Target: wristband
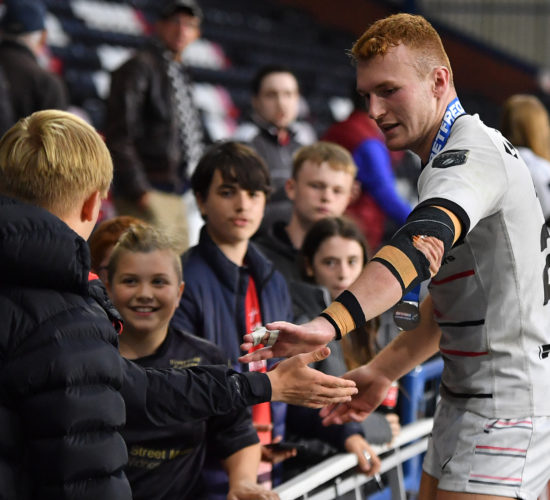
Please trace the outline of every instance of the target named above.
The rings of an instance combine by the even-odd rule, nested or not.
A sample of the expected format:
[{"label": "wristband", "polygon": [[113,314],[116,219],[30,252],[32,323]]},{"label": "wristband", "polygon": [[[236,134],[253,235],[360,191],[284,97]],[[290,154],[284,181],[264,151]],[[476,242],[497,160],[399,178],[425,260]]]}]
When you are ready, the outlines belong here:
[{"label": "wristband", "polygon": [[328,320],[333,326],[336,332],[335,339],[340,340],[342,336],[358,328],[366,325],[366,319],[361,306],[352,292],[345,290],[335,300],[330,306],[321,313],[321,316]]},{"label": "wristband", "polygon": [[[335,340],[341,340],[342,338],[342,334],[340,329],[338,325],[332,317],[326,312],[323,312],[319,315],[324,318],[331,323],[335,330]],[[325,310],[328,311],[329,307]]]}]

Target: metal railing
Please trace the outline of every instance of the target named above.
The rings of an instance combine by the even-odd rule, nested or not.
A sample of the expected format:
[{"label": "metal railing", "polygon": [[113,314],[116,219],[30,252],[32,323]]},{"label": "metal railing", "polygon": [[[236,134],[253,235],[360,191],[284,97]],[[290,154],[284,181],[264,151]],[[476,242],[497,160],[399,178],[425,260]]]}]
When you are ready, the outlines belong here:
[{"label": "metal railing", "polygon": [[[353,454],[338,454],[318,464],[276,488],[281,500],[292,500],[302,498],[310,500],[331,500],[349,492],[354,491],[357,500],[364,498],[361,487],[375,478],[353,471],[357,465],[357,457]],[[392,492],[392,500],[402,500],[406,498],[401,465],[410,458],[426,451],[428,440],[433,424],[433,418],[426,418],[410,424],[403,426],[401,432],[390,446],[372,446],[381,458],[381,474],[386,473],[388,484]]]}]

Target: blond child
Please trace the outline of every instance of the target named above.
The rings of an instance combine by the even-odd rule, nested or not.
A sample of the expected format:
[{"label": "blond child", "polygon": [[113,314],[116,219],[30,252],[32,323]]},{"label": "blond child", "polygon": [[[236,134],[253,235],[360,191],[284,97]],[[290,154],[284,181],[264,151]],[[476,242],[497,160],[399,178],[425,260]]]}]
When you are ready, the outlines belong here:
[{"label": "blond child", "polygon": [[[328,382],[302,364],[310,359],[297,359],[277,374],[236,374],[223,367],[162,372],[145,370],[121,358],[118,352],[118,337],[113,324],[120,326],[120,316],[106,299],[106,293],[98,279],[89,282],[90,257],[86,242],[97,220],[101,199],[105,196],[112,178],[112,160],[99,134],[81,119],[62,111],[44,110],[19,121],[0,139],[0,310],[3,321],[0,372],[2,392],[0,411],[3,432],[0,438],[0,491],[8,498],[100,498],[104,500],[130,500],[131,491],[123,470],[127,460],[127,451],[119,430],[126,424],[137,427],[154,422],[161,426],[171,421],[202,418],[270,399],[292,400],[288,388],[296,397],[299,385],[282,387],[289,378],[313,375],[322,384]],[[198,394],[210,390],[217,394],[216,403],[199,409],[187,404],[191,392]],[[314,404],[325,401],[331,392],[323,388],[310,401]],[[337,395],[347,397],[353,390],[341,385]]]}]

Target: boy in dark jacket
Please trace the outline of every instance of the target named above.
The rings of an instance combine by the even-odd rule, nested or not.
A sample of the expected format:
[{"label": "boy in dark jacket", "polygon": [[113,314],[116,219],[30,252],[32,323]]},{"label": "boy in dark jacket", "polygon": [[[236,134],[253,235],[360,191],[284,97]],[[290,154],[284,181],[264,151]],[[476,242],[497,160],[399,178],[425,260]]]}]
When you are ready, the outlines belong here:
[{"label": "boy in dark jacket", "polygon": [[[217,144],[210,148],[200,161],[191,180],[197,203],[206,222],[202,230],[199,244],[188,251],[183,258],[186,286],[172,322],[180,328],[216,343],[230,359],[234,369],[245,372],[266,369],[265,365],[257,364],[242,365],[238,363],[242,335],[269,321],[278,314],[290,319],[293,315],[290,295],[285,280],[270,260],[266,259],[249,239],[257,230],[263,216],[267,196],[270,192],[269,172],[263,160],[248,146],[231,141]],[[269,444],[274,439],[280,439],[285,435],[286,405],[271,402],[271,405],[256,405],[253,409],[253,421],[258,430],[262,444]],[[339,426],[323,434],[333,436],[333,441],[342,444],[353,435],[348,451],[358,452],[363,461],[363,450],[370,449],[360,434],[360,425],[349,425],[345,428]],[[264,446],[263,458],[276,462],[292,456],[287,452],[276,455]],[[306,427],[320,424],[317,414],[304,414],[308,416],[301,424]],[[271,477],[275,483],[279,480],[277,467]]]},{"label": "boy in dark jacket", "polygon": [[[266,366],[241,365],[237,360],[241,353],[239,347],[242,335],[278,316],[292,318],[290,295],[283,277],[249,240],[258,228],[262,220],[267,197],[271,191],[269,169],[259,155],[249,147],[233,141],[213,145],[201,159],[191,179],[192,186],[201,213],[206,222],[201,231],[199,244],[188,251],[182,259],[186,284],[179,307],[172,322],[178,327],[219,345],[236,371],[265,371]],[[275,404],[253,407],[253,420],[263,444],[270,444],[273,438],[283,437],[286,405]]]},{"label": "boy in dark jacket", "polygon": [[[17,122],[0,140],[0,348],[0,490],[2,498],[22,500],[33,499],[130,500],[131,492],[123,471],[127,461],[127,451],[119,431],[123,425],[140,426],[149,421],[161,426],[174,421],[198,419],[271,399],[287,401],[300,399],[314,406],[327,402],[327,390],[320,387],[313,397],[296,393],[302,384],[301,377],[313,376],[320,385],[337,382],[303,366],[310,358],[296,359],[290,366],[278,368],[269,374],[236,374],[224,366],[165,371],[147,371],[120,358],[115,324],[120,326],[120,318],[106,297],[106,292],[97,279],[89,281],[89,252],[86,241],[97,219],[101,199],[106,193],[112,178],[112,162],[108,151],[97,132],[82,120],[66,112],[45,110]],[[345,396],[356,390],[343,388],[331,395]]]}]

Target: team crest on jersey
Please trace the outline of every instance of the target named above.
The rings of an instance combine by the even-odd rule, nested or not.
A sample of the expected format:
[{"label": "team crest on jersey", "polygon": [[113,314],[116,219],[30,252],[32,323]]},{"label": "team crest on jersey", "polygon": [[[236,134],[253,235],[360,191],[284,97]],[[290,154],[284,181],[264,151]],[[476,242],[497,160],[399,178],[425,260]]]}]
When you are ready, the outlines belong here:
[{"label": "team crest on jersey", "polygon": [[464,164],[467,160],[469,152],[469,150],[448,150],[436,156],[433,161],[432,166],[434,168],[447,168]]}]

